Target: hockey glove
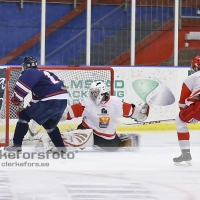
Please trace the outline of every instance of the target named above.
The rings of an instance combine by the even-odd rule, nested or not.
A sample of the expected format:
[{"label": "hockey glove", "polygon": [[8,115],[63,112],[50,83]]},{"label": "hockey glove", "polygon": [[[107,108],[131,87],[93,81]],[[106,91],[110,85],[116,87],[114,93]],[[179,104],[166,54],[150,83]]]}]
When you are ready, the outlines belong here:
[{"label": "hockey glove", "polygon": [[17,100],[13,97],[12,96],[11,101],[15,106],[20,106],[18,105],[22,102],[18,100]]},{"label": "hockey glove", "polygon": [[131,117],[133,119],[137,122],[142,122],[146,120],[149,114],[149,106],[146,102],[143,106],[135,106],[134,108],[134,112]]}]

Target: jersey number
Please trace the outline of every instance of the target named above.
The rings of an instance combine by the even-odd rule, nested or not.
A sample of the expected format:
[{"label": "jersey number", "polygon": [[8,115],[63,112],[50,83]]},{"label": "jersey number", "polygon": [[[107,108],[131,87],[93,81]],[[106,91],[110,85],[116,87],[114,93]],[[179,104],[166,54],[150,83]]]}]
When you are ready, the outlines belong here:
[{"label": "jersey number", "polygon": [[52,83],[56,84],[60,82],[61,81],[56,81],[53,76],[51,76],[49,72],[45,71],[44,72],[45,76],[46,76],[50,79]]}]

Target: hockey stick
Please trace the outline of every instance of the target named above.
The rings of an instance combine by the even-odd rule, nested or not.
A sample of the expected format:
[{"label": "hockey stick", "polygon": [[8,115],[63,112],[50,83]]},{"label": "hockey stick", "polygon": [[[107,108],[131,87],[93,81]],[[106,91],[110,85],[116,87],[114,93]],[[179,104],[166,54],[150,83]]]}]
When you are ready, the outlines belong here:
[{"label": "hockey stick", "polygon": [[162,123],[166,123],[173,122],[176,120],[174,119],[166,119],[164,120],[158,120],[154,121],[144,122],[133,123],[133,126],[142,125],[155,124]]},{"label": "hockey stick", "polygon": [[33,119],[32,122],[31,127],[30,129],[30,124],[28,128],[31,138],[32,137],[33,138],[37,135],[39,135],[37,134],[41,131],[41,127],[37,132],[33,132],[36,128],[37,124],[38,126],[37,121],[36,123]]},{"label": "hockey stick", "polygon": [[[37,124],[38,126],[37,122],[36,122],[33,120],[32,119],[31,129],[29,124],[28,129],[31,137],[33,138],[40,132],[41,128],[40,129],[39,131],[35,132],[32,131],[36,128]],[[18,111],[21,112],[24,108],[24,101],[23,101],[19,104],[18,109]]]},{"label": "hockey stick", "polygon": [[113,121],[114,121],[118,124],[122,126],[137,126],[142,125],[155,124],[159,123],[172,122],[176,120],[174,119],[170,119],[158,120],[146,122],[137,122],[129,123],[125,123],[116,118],[111,112],[109,115]]}]

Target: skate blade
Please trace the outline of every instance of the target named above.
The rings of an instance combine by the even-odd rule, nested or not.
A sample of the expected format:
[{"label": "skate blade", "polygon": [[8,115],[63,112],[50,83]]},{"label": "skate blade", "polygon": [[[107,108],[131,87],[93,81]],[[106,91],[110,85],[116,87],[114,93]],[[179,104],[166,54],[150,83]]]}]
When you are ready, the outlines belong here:
[{"label": "skate blade", "polygon": [[187,167],[192,166],[192,165],[191,161],[183,161],[181,162],[174,162],[174,165],[177,166],[183,166]]}]

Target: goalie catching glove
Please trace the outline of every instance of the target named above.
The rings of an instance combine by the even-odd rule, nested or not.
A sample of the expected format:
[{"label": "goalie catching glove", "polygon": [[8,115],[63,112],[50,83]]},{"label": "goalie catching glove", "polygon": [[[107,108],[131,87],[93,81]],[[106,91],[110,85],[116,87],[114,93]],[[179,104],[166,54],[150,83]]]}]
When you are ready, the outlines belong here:
[{"label": "goalie catching glove", "polygon": [[137,122],[142,122],[146,120],[149,114],[149,110],[150,108],[148,104],[146,102],[144,105],[140,106],[135,106],[134,108],[134,112],[131,117],[133,119]]}]

